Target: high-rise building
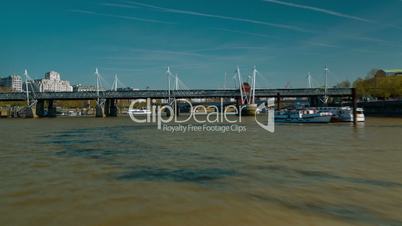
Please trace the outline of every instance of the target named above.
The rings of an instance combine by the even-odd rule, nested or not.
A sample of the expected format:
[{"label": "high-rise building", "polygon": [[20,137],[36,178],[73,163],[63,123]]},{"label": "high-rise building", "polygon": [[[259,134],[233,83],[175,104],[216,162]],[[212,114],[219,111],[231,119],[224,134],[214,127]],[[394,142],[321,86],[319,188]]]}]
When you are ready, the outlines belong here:
[{"label": "high-rise building", "polygon": [[73,92],[73,87],[71,86],[69,81],[62,80],[60,79],[60,75],[59,73],[54,71],[50,71],[45,74],[45,78],[43,79],[35,80],[33,81],[33,85],[34,89],[38,92]]},{"label": "high-rise building", "polygon": [[60,81],[61,79],[60,80],[60,75],[59,73],[54,71],[49,71],[51,72],[47,72],[45,75],[45,79],[56,81]]},{"label": "high-rise building", "polygon": [[8,89],[13,92],[22,92],[22,80],[20,76],[16,75],[12,75],[7,77],[1,78],[0,79],[0,86],[4,87]]}]

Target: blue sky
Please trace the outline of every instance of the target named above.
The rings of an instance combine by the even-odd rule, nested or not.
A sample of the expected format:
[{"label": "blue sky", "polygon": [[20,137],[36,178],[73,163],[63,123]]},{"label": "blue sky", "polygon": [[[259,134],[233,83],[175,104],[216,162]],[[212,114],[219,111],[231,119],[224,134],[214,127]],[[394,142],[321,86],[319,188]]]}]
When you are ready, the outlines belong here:
[{"label": "blue sky", "polygon": [[53,70],[59,71],[63,78],[75,83],[91,84],[95,82],[94,70],[98,67],[103,76],[111,84],[115,73],[125,85],[140,88],[166,88],[166,67],[170,65],[174,73],[178,73],[181,80],[190,88],[223,88],[225,71],[228,75],[227,86],[233,86],[232,74],[238,64],[245,78],[250,73],[254,64],[262,75],[257,78],[259,87],[282,88],[288,83],[293,87],[305,87],[307,73],[311,72],[316,86],[323,82],[323,68],[327,63],[330,69],[330,84],[346,79],[353,80],[365,74],[372,68],[402,68],[402,0],[267,0],[165,0],[161,1],[151,0],[71,0],[67,1],[41,0],[35,1],[15,0],[0,2],[0,75],[22,74],[26,67],[34,78],[41,78],[46,71]]}]

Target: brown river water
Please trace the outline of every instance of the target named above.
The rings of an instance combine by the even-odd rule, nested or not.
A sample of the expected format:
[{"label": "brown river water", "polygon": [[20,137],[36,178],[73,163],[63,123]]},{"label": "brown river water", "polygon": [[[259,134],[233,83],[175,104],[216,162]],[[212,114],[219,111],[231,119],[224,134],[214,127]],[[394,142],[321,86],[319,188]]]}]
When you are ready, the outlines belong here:
[{"label": "brown river water", "polygon": [[246,120],[247,133],[230,132],[226,133],[209,132],[170,133],[157,130],[155,125],[133,123],[126,117],[101,119],[91,118],[21,119],[0,119],[0,225],[137,225],[144,226],[251,225],[299,226],[306,225],[372,225],[391,226],[402,225],[402,119],[368,118],[366,123],[354,127],[349,124],[307,125],[277,125],[276,132],[272,134],[261,129],[251,120]]}]

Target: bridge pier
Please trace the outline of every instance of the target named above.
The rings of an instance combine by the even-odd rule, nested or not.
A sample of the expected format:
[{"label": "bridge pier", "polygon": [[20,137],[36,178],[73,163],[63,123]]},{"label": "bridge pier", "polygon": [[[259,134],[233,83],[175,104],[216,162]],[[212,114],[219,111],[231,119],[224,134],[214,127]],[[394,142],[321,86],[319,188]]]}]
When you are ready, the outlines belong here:
[{"label": "bridge pier", "polygon": [[106,117],[109,117],[110,115],[110,109],[111,101],[110,99],[106,99],[106,101],[104,107],[104,113]]},{"label": "bridge pier", "polygon": [[[177,100],[173,100],[173,101],[167,104],[167,105],[171,107],[173,111],[172,113],[176,116],[179,116],[180,114],[180,109],[178,103],[178,101]],[[165,109],[166,116],[169,117],[171,116],[171,112],[169,110]]]},{"label": "bridge pier", "polygon": [[177,101],[175,101],[173,106],[174,112],[177,117],[180,115],[180,109]]},{"label": "bridge pier", "polygon": [[[54,100],[46,100],[48,101],[42,100],[38,100],[37,105],[36,103],[36,108],[35,112],[37,116],[42,118],[43,117],[56,117],[56,108],[54,105]],[[46,115],[45,106],[47,102],[47,113]]]},{"label": "bridge pier", "polygon": [[96,117],[99,118],[104,118],[106,116],[105,113],[105,106],[103,104],[99,103],[97,103],[96,106]]},{"label": "bridge pier", "polygon": [[38,102],[36,104],[36,115],[39,117],[44,117],[46,116],[45,109],[45,100],[38,100]]},{"label": "bridge pier", "polygon": [[117,100],[115,99],[107,99],[106,101],[104,111],[105,109],[105,115],[108,117],[117,117],[118,113],[118,109],[116,103],[117,105]]},{"label": "bridge pier", "polygon": [[56,107],[54,106],[54,102],[53,100],[49,100],[48,103],[48,112],[47,116],[52,118],[56,117],[57,112],[56,111]]},{"label": "bridge pier", "polygon": [[117,99],[107,99],[102,103],[98,103],[102,101],[100,101],[97,103],[96,108],[96,117],[101,117],[99,118],[108,117],[117,117],[118,115]]},{"label": "bridge pier", "polygon": [[281,96],[279,92],[278,91],[276,99],[277,103],[277,110],[279,111],[281,108]]},{"label": "bridge pier", "polygon": [[309,97],[309,101],[310,107],[319,107],[319,101],[320,103],[319,98],[318,96],[312,96],[314,97]]}]

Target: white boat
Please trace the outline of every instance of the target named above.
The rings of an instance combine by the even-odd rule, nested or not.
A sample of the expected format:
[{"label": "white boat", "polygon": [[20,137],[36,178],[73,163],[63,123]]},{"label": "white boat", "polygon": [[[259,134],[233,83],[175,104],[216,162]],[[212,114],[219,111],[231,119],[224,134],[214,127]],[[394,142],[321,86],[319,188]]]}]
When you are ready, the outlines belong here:
[{"label": "white boat", "polygon": [[327,123],[331,122],[332,114],[333,113],[327,112],[320,112],[316,110],[310,109],[306,109],[302,110],[282,111],[276,112],[275,117],[275,122],[296,123]]},{"label": "white boat", "polygon": [[151,110],[147,109],[129,109],[128,112],[129,114],[138,115],[148,115],[152,114]]},{"label": "white boat", "polygon": [[72,117],[74,117],[81,116],[81,112],[73,111],[74,110],[70,110],[67,112],[67,116]]},{"label": "white boat", "polygon": [[[353,109],[350,107],[320,107],[316,109],[324,112],[330,112],[333,114],[332,121],[335,122],[353,122]],[[364,112],[362,108],[358,108],[356,109],[357,117],[357,122],[363,122],[365,121],[365,117]]]},{"label": "white boat", "polygon": [[356,116],[357,114],[356,121],[359,122],[365,122],[365,120],[364,109],[362,108],[357,108],[356,111]]}]

